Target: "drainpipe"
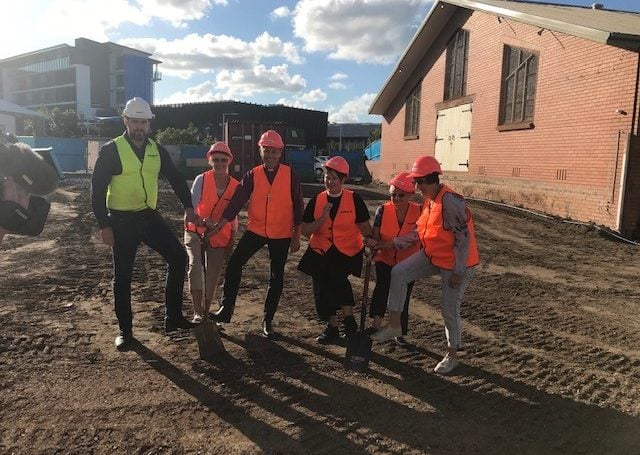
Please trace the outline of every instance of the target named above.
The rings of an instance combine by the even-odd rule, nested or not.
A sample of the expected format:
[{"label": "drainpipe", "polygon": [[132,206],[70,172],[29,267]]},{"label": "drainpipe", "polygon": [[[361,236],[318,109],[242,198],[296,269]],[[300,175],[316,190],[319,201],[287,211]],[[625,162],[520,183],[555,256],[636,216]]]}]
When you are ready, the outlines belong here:
[{"label": "drainpipe", "polygon": [[629,158],[631,137],[631,133],[626,133],[626,144],[623,161],[621,173],[621,178],[619,195],[618,200],[618,206],[616,226],[616,231],[621,232],[625,191],[626,189],[627,171]]},{"label": "drainpipe", "polygon": [[[640,124],[640,117],[638,111],[638,103],[640,96],[640,51],[637,55],[636,78],[634,93],[633,111],[632,115],[631,132],[627,134],[627,143],[624,156],[620,187],[620,191],[618,201],[618,209],[616,227],[616,229],[619,233],[622,225],[624,198],[626,189],[627,171],[632,137],[637,137]],[[636,226],[636,230],[640,228],[640,226]]]}]

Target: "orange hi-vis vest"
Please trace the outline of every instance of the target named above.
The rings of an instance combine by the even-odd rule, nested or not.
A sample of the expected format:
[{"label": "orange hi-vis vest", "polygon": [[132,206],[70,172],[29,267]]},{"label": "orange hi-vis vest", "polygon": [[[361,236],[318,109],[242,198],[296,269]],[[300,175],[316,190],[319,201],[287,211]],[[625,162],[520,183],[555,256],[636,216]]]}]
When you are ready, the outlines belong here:
[{"label": "orange hi-vis vest", "polygon": [[[383,205],[382,219],[379,231],[381,241],[385,242],[391,240],[395,237],[401,236],[410,232],[416,228],[416,223],[421,214],[421,206],[410,201],[401,227],[399,224],[394,203],[388,202]],[[380,249],[374,257],[374,261],[379,262],[383,262],[389,266],[393,266],[416,252],[420,250],[420,244],[417,242],[407,249],[399,250],[395,248],[386,248]]]},{"label": "orange hi-vis vest", "polygon": [[[196,214],[201,218],[207,218],[217,222],[221,219],[224,211],[228,205],[239,183],[235,178],[229,176],[229,182],[222,195],[218,196],[214,173],[212,170],[203,173],[203,178],[201,196],[200,200],[195,210]],[[208,236],[212,247],[226,247],[231,240],[231,222],[224,225],[217,234]],[[192,223],[187,223],[185,230],[203,235],[206,231],[206,226],[196,226]]]},{"label": "orange hi-vis vest", "polygon": [[[444,228],[442,200],[443,196],[447,193],[451,193],[458,197],[463,197],[452,191],[448,186],[443,185],[441,190],[433,201],[425,201],[425,205],[422,213],[417,222],[417,231],[425,252],[433,264],[440,268],[448,270],[453,270],[454,266],[454,236],[453,232]],[[467,268],[479,264],[479,258],[473,220],[471,213],[466,207],[467,219],[467,226],[469,233],[469,249],[466,264]]]},{"label": "orange hi-vis vest", "polygon": [[[326,220],[310,237],[309,245],[312,249],[321,254],[325,254],[333,244],[342,253],[350,257],[354,256],[364,248],[364,245],[361,232],[356,222],[356,213],[353,192],[349,190],[344,189],[335,218]],[[324,209],[328,202],[328,198],[327,191],[323,191],[317,195],[314,211],[314,219],[320,218]]]},{"label": "orange hi-vis vest", "polygon": [[272,184],[270,184],[263,164],[252,169],[254,187],[250,198],[248,210],[248,222],[247,229],[256,234],[271,239],[278,239],[291,238],[293,234],[293,205],[291,187],[291,168],[280,163]]}]

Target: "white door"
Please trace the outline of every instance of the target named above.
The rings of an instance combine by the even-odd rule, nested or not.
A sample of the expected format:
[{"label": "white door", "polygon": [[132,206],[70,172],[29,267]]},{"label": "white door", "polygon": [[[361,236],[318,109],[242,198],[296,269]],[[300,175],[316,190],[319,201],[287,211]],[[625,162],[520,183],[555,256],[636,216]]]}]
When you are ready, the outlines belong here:
[{"label": "white door", "polygon": [[470,137],[472,114],[472,104],[466,104],[437,111],[436,128],[435,157],[440,163],[443,171],[450,171],[467,172],[469,165]]}]

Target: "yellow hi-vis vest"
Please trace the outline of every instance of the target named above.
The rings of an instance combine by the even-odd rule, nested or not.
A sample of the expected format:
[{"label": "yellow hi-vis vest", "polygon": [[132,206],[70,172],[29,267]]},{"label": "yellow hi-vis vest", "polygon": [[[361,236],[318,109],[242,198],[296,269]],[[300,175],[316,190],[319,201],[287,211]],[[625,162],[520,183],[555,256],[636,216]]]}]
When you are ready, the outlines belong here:
[{"label": "yellow hi-vis vest", "polygon": [[107,188],[106,204],[108,208],[121,211],[139,211],[147,208],[156,209],[158,194],[158,177],[161,167],[161,160],[157,144],[149,139],[145,147],[144,160],[141,162],[124,136],[120,136],[114,139],[122,167],[122,174],[113,176]]}]

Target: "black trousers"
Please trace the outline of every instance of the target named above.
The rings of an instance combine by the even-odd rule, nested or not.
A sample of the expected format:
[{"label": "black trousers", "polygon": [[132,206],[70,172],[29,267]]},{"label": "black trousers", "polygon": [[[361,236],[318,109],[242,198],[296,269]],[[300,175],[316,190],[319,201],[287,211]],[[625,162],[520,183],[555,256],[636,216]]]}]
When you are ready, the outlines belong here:
[{"label": "black trousers", "polygon": [[283,289],[284,281],[284,270],[290,246],[291,238],[279,239],[270,239],[256,234],[247,230],[240,239],[227,264],[223,293],[222,306],[226,308],[234,308],[240,285],[243,267],[254,254],[265,245],[268,246],[270,261],[270,273],[269,284],[264,306],[264,320],[271,321],[275,315]]},{"label": "black trousers", "polygon": [[[380,261],[375,262],[376,272],[376,285],[372,294],[371,305],[369,316],[372,318],[376,316],[384,317],[387,309],[387,303],[391,278],[391,274],[392,266]],[[410,282],[407,287],[407,294],[401,318],[402,335],[407,335],[408,331],[408,312],[409,302],[414,282]]]},{"label": "black trousers", "polygon": [[115,305],[115,311],[121,332],[132,333],[131,287],[134,263],[138,247],[142,242],[160,254],[167,263],[167,272],[165,284],[165,310],[167,318],[174,319],[182,317],[183,289],[187,257],[184,247],[162,216],[156,210],[149,209],[137,212],[110,211],[110,216],[114,237],[114,245],[112,249],[114,273],[113,286]]},{"label": "black trousers", "polygon": [[354,306],[355,304],[352,287],[348,277],[349,273],[346,270],[339,267],[326,267],[324,270],[314,275],[312,279],[314,298],[317,313],[320,320],[326,322],[333,316],[337,315],[337,310],[343,306]]}]

